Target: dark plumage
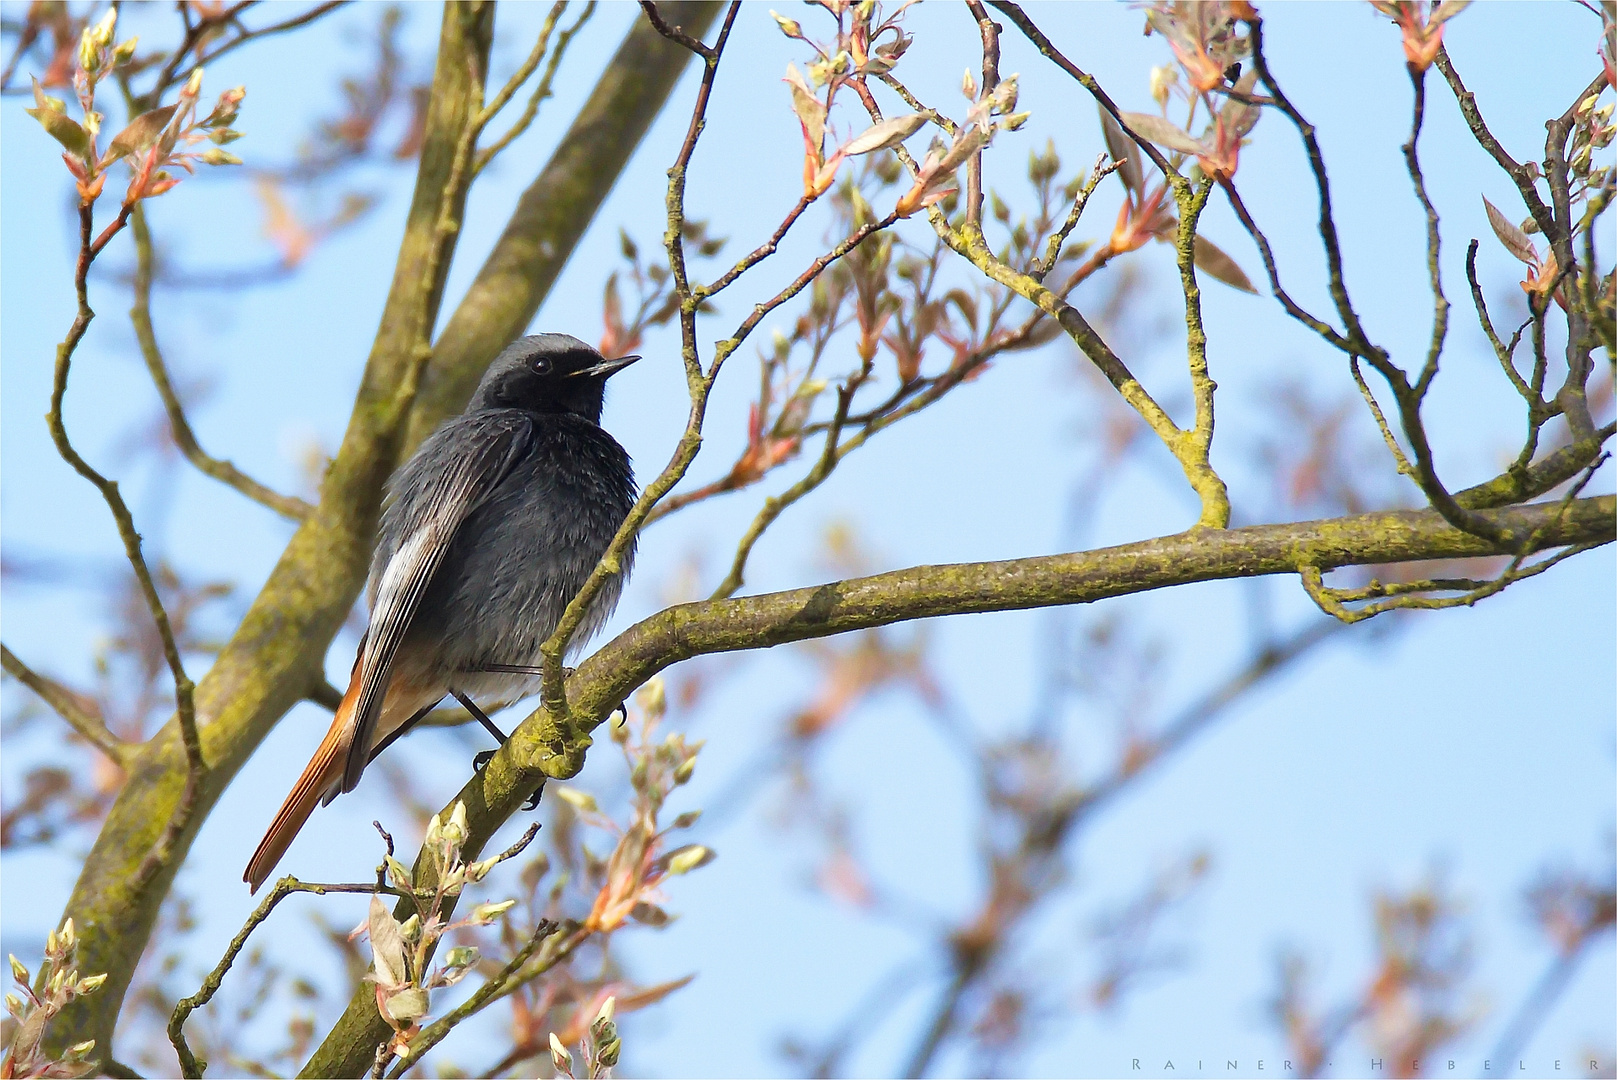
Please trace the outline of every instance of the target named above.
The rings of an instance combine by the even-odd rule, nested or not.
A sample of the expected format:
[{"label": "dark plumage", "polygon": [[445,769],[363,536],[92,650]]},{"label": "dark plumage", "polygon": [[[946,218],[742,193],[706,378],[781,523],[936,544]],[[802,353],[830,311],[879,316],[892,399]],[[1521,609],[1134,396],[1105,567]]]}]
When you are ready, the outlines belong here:
[{"label": "dark plumage", "polygon": [[[539,651],[633,506],[635,491],[629,457],[599,425],[606,379],[637,357],[608,361],[575,337],[547,334],[518,339],[492,363],[464,413],[443,423],[390,480],[367,590],[371,616],[348,689],[324,740],[258,848],[244,876],[256,892],[317,803],[353,789],[371,758],[450,693],[497,708],[536,690]],[[580,645],[611,615],[633,563],[632,543],[617,574],[597,596],[573,644]]]}]

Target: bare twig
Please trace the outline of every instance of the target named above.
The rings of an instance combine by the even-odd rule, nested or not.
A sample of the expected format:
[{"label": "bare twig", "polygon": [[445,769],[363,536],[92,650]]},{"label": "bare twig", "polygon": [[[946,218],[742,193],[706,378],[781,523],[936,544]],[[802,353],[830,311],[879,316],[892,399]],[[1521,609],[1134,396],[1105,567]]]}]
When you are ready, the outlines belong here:
[{"label": "bare twig", "polygon": [[1081,84],[1129,135],[1144,154],[1159,168],[1171,184],[1176,178],[1184,182],[1171,167],[1167,159],[1155,145],[1137,135],[1129,129],[1115,103],[1092,76],[1081,69],[1059,51],[1018,5],[1007,0],[990,0],[990,5],[1004,14],[1035,46],[1048,59]]},{"label": "bare twig", "polygon": [[1122,167],[1124,162],[1106,160],[1106,155],[1102,154],[1097,159],[1095,165],[1074,200],[1073,204],[1061,226],[1049,237],[1044,255],[1035,261],[1028,269],[1029,276],[1041,283],[1055,265],[1068,238],[1080,219],[1094,190],[1104,178]]},{"label": "bare twig", "polygon": [[[988,15],[980,0],[966,0],[967,6],[979,29],[982,45],[982,80],[978,93],[984,98],[991,94],[999,82],[999,26]],[[964,199],[967,225],[980,228],[983,198],[983,151],[972,154],[967,164],[966,189]]]},{"label": "bare twig", "polygon": [[695,343],[695,317],[698,306],[691,289],[684,257],[682,236],[685,174],[701,132],[719,61],[740,8],[739,0],[732,2],[712,49],[665,23],[650,0],[642,3],[657,32],[703,57],[704,69],[687,133],[669,175],[669,226],[665,238],[681,314],[682,353],[692,405],[686,429],[668,465],[643,492],[576,596],[571,600],[551,637],[542,645],[542,702],[558,731],[553,743],[557,779],[569,777],[580,769],[587,740],[581,739],[566,697],[563,655],[594,599],[609,578],[621,572],[622,560],[651,509],[683,476],[699,447],[706,397],[723,357],[715,357],[712,371],[704,378]]},{"label": "bare twig", "polygon": [[1415,385],[1415,396],[1423,398],[1437,372],[1446,334],[1450,304],[1443,292],[1440,260],[1441,240],[1439,215],[1427,193],[1418,155],[1418,140],[1423,125],[1425,98],[1425,69],[1409,64],[1408,69],[1413,88],[1413,114],[1410,138],[1402,149],[1414,189],[1425,215],[1427,230],[1427,267],[1433,299],[1433,327],[1426,361]]},{"label": "bare twig", "polygon": [[653,0],[640,0],[641,6],[648,19],[661,35],[676,42],[710,63],[716,60],[718,55],[722,50],[722,43],[710,48],[697,39],[685,33],[681,27],[671,26],[664,19]]},{"label": "bare twig", "polygon": [[[574,36],[590,18],[596,9],[596,0],[590,0],[583,12],[575,22],[558,36],[555,50],[551,55],[545,71],[530,97],[523,112],[507,131],[487,147],[478,151],[473,168],[474,174],[479,173],[497,155],[528,129],[537,115],[542,102],[551,96],[554,76]],[[561,0],[547,18],[537,50],[542,55],[545,42],[560,11],[565,5],[565,0]]]},{"label": "bare twig", "polygon": [[301,882],[289,875],[280,879],[232,940],[222,958],[204,980],[197,993],[179,1001],[171,1014],[167,1028],[168,1036],[179,1058],[183,1077],[200,1078],[206,1063],[198,1061],[185,1039],[183,1027],[190,1014],[211,1000],[252,932],[267,919],[280,901],[295,893],[312,893],[318,895],[333,893],[373,894],[378,890],[374,883],[349,883],[333,884]]},{"label": "bare twig", "polygon": [[187,675],[169,619],[142,552],[141,538],[117,485],[88,464],[71,444],[62,413],[72,358],[95,314],[88,304],[87,276],[94,258],[128,221],[134,204],[124,203],[115,219],[92,241],[94,203],[82,203],[79,209],[80,249],[75,271],[76,315],[65,339],[58,346],[47,426],[60,457],[99,491],[112,514],[130,564],[162,644],[162,650],[175,684],[176,709],[187,765],[183,793],[162,834],[137,869],[136,879],[143,880],[165,863],[180,835],[190,824],[207,770],[195,716],[194,685]]},{"label": "bare twig", "polygon": [[1418,486],[1420,482],[1418,474],[1408,460],[1390,427],[1381,408],[1363,375],[1358,356],[1350,356],[1349,365],[1351,374],[1358,389],[1374,418],[1385,444],[1392,454],[1398,472],[1407,477]]},{"label": "bare twig", "polygon": [[62,684],[35,672],[18,659],[7,646],[0,645],[0,659],[6,672],[31,689],[82,737],[120,766],[124,766],[130,746],[110,731],[95,709],[78,694]]},{"label": "bare twig", "polygon": [[303,520],[313,508],[303,499],[278,493],[252,479],[228,461],[212,457],[202,450],[186,417],[183,405],[173,387],[153,326],[150,305],[155,258],[152,236],[142,207],[138,206],[130,217],[137,258],[134,279],[134,301],[130,316],[144,360],[167,413],[174,442],[186,459],[201,472],[291,520]]},{"label": "bare twig", "polygon": [[779,495],[768,498],[741,540],[726,578],[714,592],[711,598],[718,599],[732,596],[743,584],[745,567],[753,547],[764,532],[784,510],[820,485],[832,472],[839,461],[839,440],[856,385],[838,386],[836,412],[826,433],[822,453],[808,474]]}]

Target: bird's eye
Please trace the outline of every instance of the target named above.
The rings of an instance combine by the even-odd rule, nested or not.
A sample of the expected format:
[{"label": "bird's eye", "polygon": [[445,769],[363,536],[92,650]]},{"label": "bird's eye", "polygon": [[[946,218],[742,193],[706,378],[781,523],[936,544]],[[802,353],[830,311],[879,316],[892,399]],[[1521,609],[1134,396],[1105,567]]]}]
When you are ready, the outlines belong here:
[{"label": "bird's eye", "polygon": [[543,376],[551,374],[552,368],[552,361],[546,357],[540,357],[532,362],[532,369],[535,374]]}]

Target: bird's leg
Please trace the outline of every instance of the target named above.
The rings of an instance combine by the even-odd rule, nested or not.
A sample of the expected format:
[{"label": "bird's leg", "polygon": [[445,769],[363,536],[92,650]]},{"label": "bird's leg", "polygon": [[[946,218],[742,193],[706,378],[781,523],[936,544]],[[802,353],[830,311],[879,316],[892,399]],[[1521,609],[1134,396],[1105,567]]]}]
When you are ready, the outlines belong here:
[{"label": "bird's leg", "polygon": [[[519,674],[542,677],[543,673],[541,668],[534,666],[514,665],[487,663],[472,669],[477,672]],[[620,713],[622,718],[619,723],[627,722],[627,711],[625,702],[619,702],[609,714],[609,718]],[[577,672],[575,667],[563,667],[564,678],[569,678]]]},{"label": "bird's leg", "polygon": [[503,744],[508,738],[482,711],[468,696],[456,689],[451,689],[450,692],[456,699],[499,743]]},{"label": "bird's leg", "polygon": [[[502,746],[508,741],[508,737],[495,725],[469,697],[458,690],[451,689],[451,693],[462,706],[497,739]],[[544,782],[542,778],[539,785],[522,805],[522,810],[531,811],[537,807],[544,788]],[[474,771],[482,770],[497,751],[493,750],[485,750],[474,756]]]}]

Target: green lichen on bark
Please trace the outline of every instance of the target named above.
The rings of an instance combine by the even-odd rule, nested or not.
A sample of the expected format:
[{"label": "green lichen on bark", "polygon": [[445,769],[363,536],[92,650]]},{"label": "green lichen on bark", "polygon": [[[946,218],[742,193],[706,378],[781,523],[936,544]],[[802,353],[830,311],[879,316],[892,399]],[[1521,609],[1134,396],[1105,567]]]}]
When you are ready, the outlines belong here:
[{"label": "green lichen on bark", "polygon": [[[175,720],[133,755],[128,776],[81,871],[65,912],[81,929],[81,967],[109,975],[102,992],[73,1002],[54,1029],[59,1040],[94,1039],[109,1050],[122,999],[172,881],[199,827],[232,777],[276,722],[322,675],[324,652],[361,588],[383,483],[395,464],[410,401],[400,392],[420,364],[414,347],[421,327],[434,321],[450,259],[430,257],[432,244],[455,242],[439,235],[438,224],[458,133],[481,102],[481,80],[492,35],[492,4],[447,5],[416,187],[393,282],[343,444],[324,480],[320,505],[296,533],[219,659],[197,686],[195,698],[205,759],[209,765],[191,821],[166,859],[141,869],[159,834],[177,809],[187,768]],[[464,200],[463,191],[450,208],[457,218]]]}]

